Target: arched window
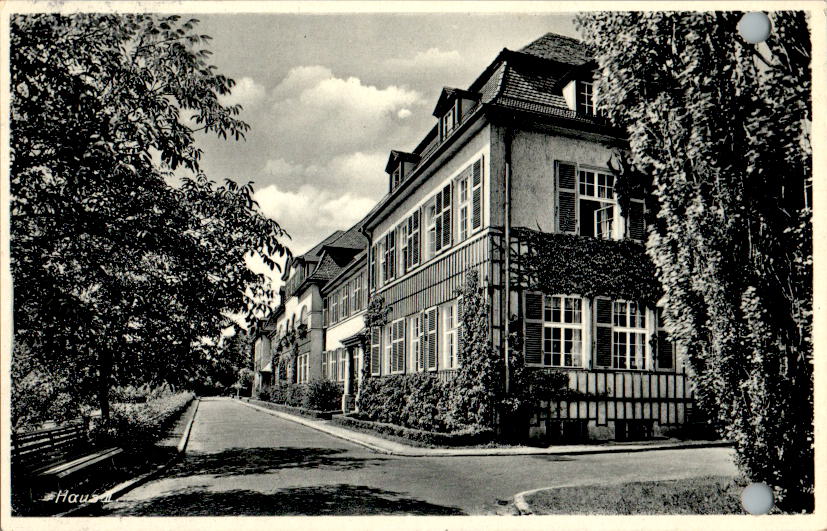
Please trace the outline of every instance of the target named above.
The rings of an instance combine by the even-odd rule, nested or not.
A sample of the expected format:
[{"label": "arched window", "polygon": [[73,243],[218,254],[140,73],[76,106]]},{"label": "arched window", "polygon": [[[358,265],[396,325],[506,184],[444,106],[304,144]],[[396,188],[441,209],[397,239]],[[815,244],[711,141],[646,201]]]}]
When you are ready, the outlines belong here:
[{"label": "arched window", "polygon": [[308,321],[308,314],[307,309],[306,307],[302,307],[300,315],[300,323],[306,325]]}]

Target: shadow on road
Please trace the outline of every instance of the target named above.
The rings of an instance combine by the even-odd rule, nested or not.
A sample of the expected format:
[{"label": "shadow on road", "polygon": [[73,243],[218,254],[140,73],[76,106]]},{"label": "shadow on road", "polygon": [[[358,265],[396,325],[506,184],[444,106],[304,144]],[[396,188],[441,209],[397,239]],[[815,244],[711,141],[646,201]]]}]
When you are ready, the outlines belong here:
[{"label": "shadow on road", "polygon": [[396,492],[365,486],[338,484],[321,486],[286,488],[269,493],[240,489],[224,491],[207,491],[200,487],[191,487],[173,491],[164,496],[132,505],[117,507],[117,503],[105,509],[102,515],[113,514],[120,516],[172,516],[301,515],[315,516],[322,515],[460,515],[465,514],[459,508],[439,505],[413,498],[405,497]]},{"label": "shadow on road", "polygon": [[174,478],[201,475],[212,475],[220,477],[254,474],[262,474],[284,469],[306,468],[341,471],[353,470],[380,464],[386,460],[381,458],[364,458],[345,456],[346,450],[325,448],[281,447],[277,448],[267,447],[258,447],[254,448],[231,448],[217,453],[201,454],[188,454],[183,461],[175,465],[165,476]]}]

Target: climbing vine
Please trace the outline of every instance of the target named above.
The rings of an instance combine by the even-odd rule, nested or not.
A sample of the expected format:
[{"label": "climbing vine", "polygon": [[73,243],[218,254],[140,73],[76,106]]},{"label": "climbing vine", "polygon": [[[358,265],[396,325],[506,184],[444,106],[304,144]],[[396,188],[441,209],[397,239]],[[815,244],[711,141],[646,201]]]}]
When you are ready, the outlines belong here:
[{"label": "climbing vine", "polygon": [[615,298],[641,301],[654,305],[662,293],[653,262],[646,253],[643,245],[631,240],[609,240],[556,233],[546,233],[519,227],[512,229],[512,237],[517,243],[517,251],[512,251],[517,284],[527,289],[551,293],[578,294],[589,298],[600,295]]}]

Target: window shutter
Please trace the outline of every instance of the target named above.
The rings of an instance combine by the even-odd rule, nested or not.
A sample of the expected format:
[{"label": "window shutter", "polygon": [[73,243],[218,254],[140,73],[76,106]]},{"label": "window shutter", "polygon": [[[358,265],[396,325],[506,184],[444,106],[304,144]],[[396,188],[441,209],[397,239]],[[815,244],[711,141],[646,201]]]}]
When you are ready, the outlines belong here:
[{"label": "window shutter", "polygon": [[420,211],[418,210],[412,214],[411,221],[412,225],[411,230],[412,237],[409,251],[411,258],[411,265],[414,266],[419,264],[420,258]]},{"label": "window shutter", "polygon": [[370,363],[371,375],[377,375],[381,374],[380,360],[381,338],[381,331],[379,327],[371,327],[371,338]]},{"label": "window shutter", "polygon": [[483,159],[481,158],[473,164],[472,187],[472,230],[476,230],[482,226],[482,167]]},{"label": "window shutter", "polygon": [[427,352],[426,367],[429,369],[437,369],[437,308],[432,309],[427,311]]},{"label": "window shutter", "polygon": [[645,228],[645,221],[644,217],[645,209],[645,203],[641,200],[633,199],[630,201],[628,222],[629,237],[634,240],[643,241],[646,235]]},{"label": "window shutter", "polygon": [[524,297],[524,356],[526,364],[542,364],[543,311],[543,295],[539,293],[531,293],[525,292]]},{"label": "window shutter", "polygon": [[612,363],[612,303],[611,299],[599,297],[595,299],[595,318],[596,330],[595,334],[596,352],[595,366],[600,367],[611,367]]},{"label": "window shutter", "polygon": [[556,170],[557,176],[557,209],[558,231],[568,233],[577,233],[577,227],[576,177],[576,169],[575,165],[561,162],[558,162]]},{"label": "window shutter", "polygon": [[370,251],[369,281],[370,287],[376,287],[378,283],[376,280],[377,276],[376,269],[376,262],[377,246],[373,245]]},{"label": "window shutter", "polygon": [[443,199],[442,201],[443,205],[442,222],[442,247],[445,248],[451,246],[451,216],[452,212],[451,205],[451,185],[449,184],[443,188],[442,195]]},{"label": "window shutter", "polygon": [[656,346],[657,352],[657,369],[674,369],[674,343],[670,340],[666,331],[661,330],[657,332],[657,342]]}]

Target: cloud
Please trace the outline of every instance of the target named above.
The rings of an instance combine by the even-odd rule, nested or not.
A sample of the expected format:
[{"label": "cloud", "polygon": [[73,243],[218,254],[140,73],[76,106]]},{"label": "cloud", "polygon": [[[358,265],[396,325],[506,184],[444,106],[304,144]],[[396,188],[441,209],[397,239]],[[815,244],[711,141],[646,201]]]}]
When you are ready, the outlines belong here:
[{"label": "cloud", "polygon": [[457,50],[442,51],[437,48],[430,48],[426,50],[418,52],[412,57],[402,58],[392,58],[385,61],[385,66],[391,69],[405,71],[410,70],[418,71],[427,70],[441,70],[455,67],[463,65],[462,57]]},{"label": "cloud", "polygon": [[364,150],[366,146],[390,148],[396,147],[395,142],[408,143],[412,135],[408,125],[401,122],[405,113],[400,114],[401,110],[426,104],[420,93],[402,86],[392,85],[381,87],[365,84],[357,77],[339,78],[329,69],[322,66],[300,66],[291,69],[285,77],[270,93],[272,124],[270,130],[276,150],[285,158],[305,164],[315,160]]},{"label": "cloud", "polygon": [[230,94],[219,97],[219,102],[223,105],[241,104],[243,107],[248,108],[257,104],[265,98],[266,92],[265,87],[259,84],[249,77],[243,77],[237,81]]},{"label": "cloud", "polygon": [[397,116],[401,119],[404,119],[409,117],[413,114],[412,113],[409,109],[405,108],[402,109],[401,109],[397,112]]},{"label": "cloud", "polygon": [[374,199],[349,191],[343,194],[309,185],[305,185],[294,191],[285,190],[276,185],[269,185],[256,191],[253,196],[259,204],[263,214],[279,222],[292,238],[286,242],[293,253],[298,254],[305,252],[335,230],[347,229],[361,219],[377,203]]},{"label": "cloud", "polygon": [[294,190],[310,183],[317,188],[336,190],[358,190],[364,195],[377,199],[387,191],[387,176],[383,170],[389,154],[382,152],[365,153],[358,151],[351,153],[334,156],[332,159],[309,164],[303,164],[286,160],[281,158],[267,160],[262,171],[267,182],[274,181],[280,188]]}]

